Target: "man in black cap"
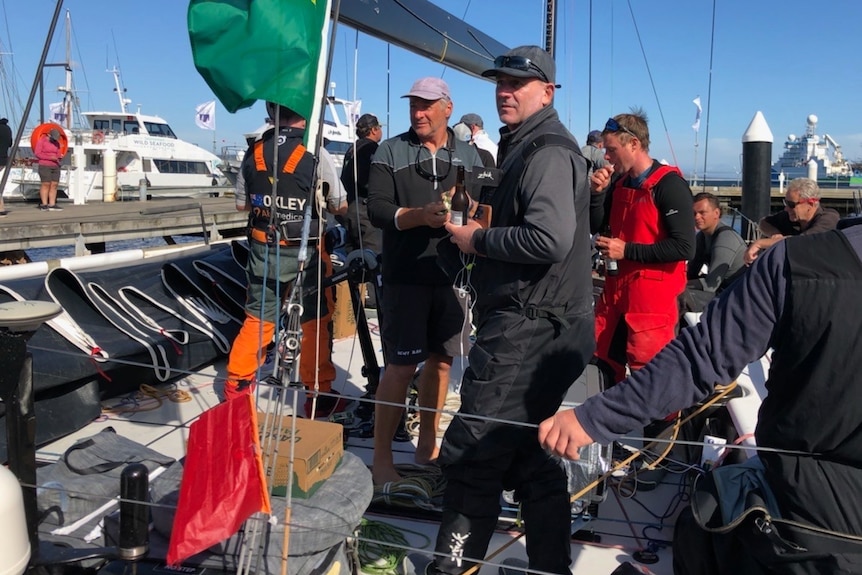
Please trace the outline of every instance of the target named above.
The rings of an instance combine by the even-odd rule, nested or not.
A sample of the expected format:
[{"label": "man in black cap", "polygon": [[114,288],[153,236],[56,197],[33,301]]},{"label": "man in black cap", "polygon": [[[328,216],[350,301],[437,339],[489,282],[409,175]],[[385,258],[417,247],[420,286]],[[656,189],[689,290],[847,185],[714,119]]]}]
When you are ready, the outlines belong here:
[{"label": "man in black cap", "polygon": [[[482,118],[477,114],[473,113],[469,113],[462,116],[459,123],[467,127],[470,131],[470,142],[477,147],[486,167],[494,167],[496,163],[498,147],[493,141],[485,130]],[[486,161],[486,156],[490,156],[491,162]]]},{"label": "man in black cap", "polygon": [[557,412],[570,385],[582,373],[594,350],[588,209],[590,196],[587,177],[587,164],[574,137],[565,129],[552,105],[556,87],[553,57],[537,46],[521,46],[496,59],[494,67],[482,75],[496,78],[496,103],[501,123],[498,164],[500,182],[492,194],[486,187],[478,200],[491,206],[490,227],[484,228],[473,218],[463,226],[446,225],[464,259],[476,254],[470,277],[477,298],[473,309],[478,330],[462,382],[460,411],[446,431],[438,460],[447,481],[434,561],[426,573],[459,574],[484,557],[498,520],[501,491],[514,490],[527,529],[526,544],[530,570],[569,575],[571,522],[566,473],[540,446],[533,426]]},{"label": "man in black cap", "polygon": [[[358,120],[355,127],[357,140],[354,146],[350,147],[345,155],[343,168],[341,174],[341,180],[347,192],[349,205],[347,213],[343,216],[339,216],[338,220],[346,228],[348,235],[348,248],[353,249],[370,249],[379,254],[382,247],[382,231],[372,225],[367,215],[368,181],[372,157],[377,149],[382,137],[382,127],[377,117],[371,114],[363,114]],[[373,291],[369,290],[369,304],[375,303]]]},{"label": "man in black cap", "polygon": [[587,143],[581,150],[584,156],[590,163],[589,173],[592,175],[593,171],[607,165],[605,154],[601,130],[592,130],[587,137]]}]

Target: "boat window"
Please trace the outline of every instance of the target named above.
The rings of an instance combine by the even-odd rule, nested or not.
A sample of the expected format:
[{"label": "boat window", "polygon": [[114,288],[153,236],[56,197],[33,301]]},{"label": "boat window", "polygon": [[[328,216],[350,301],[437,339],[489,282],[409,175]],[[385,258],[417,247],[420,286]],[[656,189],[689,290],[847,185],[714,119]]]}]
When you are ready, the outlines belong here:
[{"label": "boat window", "polygon": [[146,128],[148,133],[152,136],[165,137],[170,138],[177,139],[177,137],[170,127],[170,125],[151,122],[144,122]]},{"label": "boat window", "polygon": [[158,159],[152,159],[156,167],[160,173],[187,174],[212,174],[208,164],[209,163],[197,161],[185,161]]},{"label": "boat window", "polygon": [[325,144],[325,149],[334,155],[345,155],[347,151],[353,144],[346,142],[330,141]]},{"label": "boat window", "polygon": [[103,119],[93,120],[93,129],[98,131],[107,132],[110,128],[110,121]]},{"label": "boat window", "polygon": [[110,128],[112,132],[119,133],[121,132],[122,120],[118,118],[115,118],[111,120],[111,128]]},{"label": "boat window", "polygon": [[137,121],[125,121],[124,124],[123,130],[125,134],[135,134],[139,133],[139,126]]}]

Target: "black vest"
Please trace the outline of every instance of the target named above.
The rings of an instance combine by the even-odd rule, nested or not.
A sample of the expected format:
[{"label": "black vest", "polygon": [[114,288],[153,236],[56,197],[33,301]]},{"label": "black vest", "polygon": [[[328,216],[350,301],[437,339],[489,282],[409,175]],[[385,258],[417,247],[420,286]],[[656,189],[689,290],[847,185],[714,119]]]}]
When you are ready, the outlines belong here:
[{"label": "black vest", "polygon": [[761,452],[760,456],[766,467],[767,478],[777,497],[783,513],[811,524],[828,526],[838,531],[862,535],[862,511],[859,504],[862,491],[862,384],[862,341],[860,331],[859,295],[862,291],[862,263],[844,234],[837,230],[786,239],[786,272],[789,276],[788,291],[781,321],[775,330],[774,352],[767,385],[768,393],[760,409],[756,435],[758,445],[800,451],[818,455],[796,455]]},{"label": "black vest", "polygon": [[[315,165],[313,156],[305,150],[300,137],[288,137],[283,130],[276,135],[279,139],[277,180],[275,204],[276,216],[272,221],[272,180],[273,176],[272,155],[272,138],[275,134],[255,142],[250,151],[252,155],[253,176],[247,186],[251,207],[249,227],[268,232],[271,221],[279,225],[282,239],[290,241],[297,241],[301,239],[303,222],[307,201],[316,201],[310,192],[313,181]],[[313,208],[311,212],[312,220],[319,219],[318,210]],[[312,235],[316,233],[318,226],[312,221],[311,225]]]},{"label": "black vest", "polygon": [[859,392],[862,379],[862,341],[860,337],[859,300],[862,289],[862,264],[843,233],[833,231],[794,239],[788,238],[786,261],[790,276],[789,290],[781,324],[776,331],[775,351],[767,384],[768,394],[761,407],[757,436],[758,444],[819,453],[829,459],[862,464],[862,397]]},{"label": "black vest", "polygon": [[519,202],[520,186],[525,167],[536,152],[546,146],[561,146],[572,150],[573,171],[582,181],[560,182],[560,200],[574,203],[578,224],[572,226],[574,241],[569,254],[560,262],[552,264],[520,264],[480,257],[476,259],[476,272],[477,305],[479,309],[534,306],[540,309],[553,310],[555,315],[588,313],[592,311],[592,289],[589,277],[589,252],[588,218],[589,196],[587,175],[587,163],[575,141],[560,122],[546,121],[540,124],[523,140],[510,149],[504,141],[500,151],[499,168],[503,175],[498,187],[483,189],[482,201],[492,206],[491,228],[517,226],[523,223],[525,208]]}]

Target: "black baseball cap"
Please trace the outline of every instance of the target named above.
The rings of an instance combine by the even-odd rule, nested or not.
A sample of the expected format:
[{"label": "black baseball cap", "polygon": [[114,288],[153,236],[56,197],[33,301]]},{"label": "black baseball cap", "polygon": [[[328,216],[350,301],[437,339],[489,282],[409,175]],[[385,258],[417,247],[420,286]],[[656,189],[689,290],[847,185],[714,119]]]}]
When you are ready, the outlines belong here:
[{"label": "black baseball cap", "polygon": [[524,78],[537,78],[560,87],[555,81],[555,61],[548,52],[537,46],[519,46],[496,58],[494,62],[494,67],[481,73],[483,77],[495,77],[499,72],[510,76]]}]

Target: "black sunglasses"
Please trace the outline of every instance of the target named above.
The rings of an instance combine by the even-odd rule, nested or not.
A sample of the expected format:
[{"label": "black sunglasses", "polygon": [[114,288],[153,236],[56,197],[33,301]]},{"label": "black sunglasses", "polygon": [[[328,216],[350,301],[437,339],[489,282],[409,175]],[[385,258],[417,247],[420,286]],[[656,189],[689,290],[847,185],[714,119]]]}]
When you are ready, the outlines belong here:
[{"label": "black sunglasses", "polygon": [[637,135],[627,128],[618,123],[615,119],[609,118],[605,126],[605,130],[611,132],[619,132],[621,131],[628,134],[633,137],[639,139]]},{"label": "black sunglasses", "polygon": [[538,73],[540,78],[546,83],[550,83],[550,82],[542,69],[531,61],[529,58],[518,56],[499,56],[494,61],[495,68],[509,68],[525,72],[533,72]]},{"label": "black sunglasses", "polygon": [[[448,147],[441,148],[448,153],[448,161],[445,173],[441,175],[434,173],[428,171],[422,167],[421,159],[422,149],[428,149],[420,145],[418,148],[415,163],[417,173],[422,177],[435,183],[439,183],[447,178],[451,172],[453,156],[452,150]],[[429,157],[436,173],[437,161],[437,155],[431,155],[429,150]]]}]

